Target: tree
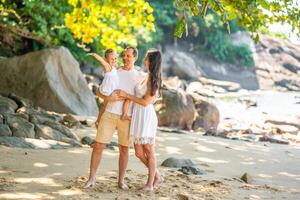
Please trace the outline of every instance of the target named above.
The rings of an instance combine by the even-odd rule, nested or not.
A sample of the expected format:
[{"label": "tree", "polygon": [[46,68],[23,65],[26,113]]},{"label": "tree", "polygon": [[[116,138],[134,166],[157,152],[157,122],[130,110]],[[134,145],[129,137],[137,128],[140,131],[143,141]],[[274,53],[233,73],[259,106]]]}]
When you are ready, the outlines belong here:
[{"label": "tree", "polygon": [[[292,0],[221,0],[174,0],[174,3],[179,10],[181,11],[180,18],[177,24],[175,32],[175,36],[180,37],[186,30],[187,21],[188,15],[199,16],[205,16],[208,9],[212,10],[214,12],[219,15],[223,23],[228,24],[229,21],[235,19],[238,21],[239,25],[243,27],[248,31],[252,33],[256,33],[255,39],[258,40],[259,38],[257,32],[264,27],[271,24],[276,23],[284,23],[289,24],[300,36],[300,7],[299,2]],[[229,26],[227,26],[229,33],[230,31]]]}]

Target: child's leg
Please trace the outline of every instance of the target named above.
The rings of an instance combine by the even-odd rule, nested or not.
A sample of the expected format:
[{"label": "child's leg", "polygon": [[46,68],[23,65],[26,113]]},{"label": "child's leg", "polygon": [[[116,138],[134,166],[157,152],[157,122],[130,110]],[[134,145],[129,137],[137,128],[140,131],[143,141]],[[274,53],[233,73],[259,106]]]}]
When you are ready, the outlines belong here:
[{"label": "child's leg", "polygon": [[131,100],[126,99],[123,104],[122,113],[121,119],[124,120],[130,120],[131,119],[128,115],[129,106],[131,102],[129,101]]},{"label": "child's leg", "polygon": [[97,119],[95,123],[96,129],[98,129],[98,125],[101,118],[101,117],[105,111],[105,109],[107,105],[107,103],[109,102],[105,101],[103,102],[103,106],[100,108]]}]

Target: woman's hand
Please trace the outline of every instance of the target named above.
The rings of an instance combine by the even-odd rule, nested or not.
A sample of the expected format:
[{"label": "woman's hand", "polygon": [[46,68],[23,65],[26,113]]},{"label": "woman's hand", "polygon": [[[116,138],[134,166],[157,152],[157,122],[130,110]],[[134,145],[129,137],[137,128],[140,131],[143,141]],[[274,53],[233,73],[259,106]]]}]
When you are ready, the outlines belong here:
[{"label": "woman's hand", "polygon": [[116,92],[119,97],[126,99],[128,99],[128,95],[125,91],[121,90],[117,90],[113,91]]},{"label": "woman's hand", "polygon": [[110,96],[108,98],[109,101],[118,101],[125,100],[125,97],[124,97],[120,95],[120,90],[114,90]]}]

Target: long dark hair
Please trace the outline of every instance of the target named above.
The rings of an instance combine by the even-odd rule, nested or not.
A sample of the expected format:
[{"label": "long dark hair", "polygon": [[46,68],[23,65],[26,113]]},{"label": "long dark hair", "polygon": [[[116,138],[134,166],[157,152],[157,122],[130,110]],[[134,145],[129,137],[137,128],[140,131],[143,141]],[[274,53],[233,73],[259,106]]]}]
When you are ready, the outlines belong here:
[{"label": "long dark hair", "polygon": [[149,63],[149,68],[148,66],[149,74],[149,78],[148,80],[150,84],[150,95],[153,96],[155,95],[158,90],[160,96],[160,91],[162,79],[161,66],[162,60],[162,56],[160,51],[156,49],[149,49],[147,53],[145,58],[148,59]]}]

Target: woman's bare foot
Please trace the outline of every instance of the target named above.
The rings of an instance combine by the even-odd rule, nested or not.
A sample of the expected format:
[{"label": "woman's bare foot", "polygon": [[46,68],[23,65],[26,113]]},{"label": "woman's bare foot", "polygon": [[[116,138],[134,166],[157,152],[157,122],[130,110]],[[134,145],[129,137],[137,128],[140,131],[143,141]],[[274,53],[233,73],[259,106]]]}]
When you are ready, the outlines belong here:
[{"label": "woman's bare foot", "polygon": [[94,179],[89,179],[85,184],[83,187],[85,189],[89,188],[93,188],[95,186],[96,182],[96,180]]},{"label": "woman's bare foot", "polygon": [[128,190],[129,188],[126,183],[122,182],[119,182],[118,185],[119,188],[123,190]]},{"label": "woman's bare foot", "polygon": [[153,185],[154,188],[157,188],[159,185],[160,184],[164,181],[164,178],[158,173],[157,173],[154,180]]},{"label": "woman's bare foot", "polygon": [[153,186],[150,186],[146,185],[139,190],[147,191],[151,191],[150,192],[154,190]]}]

